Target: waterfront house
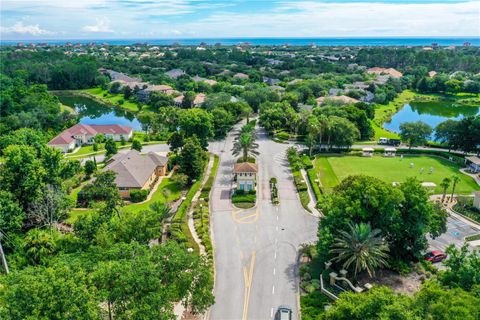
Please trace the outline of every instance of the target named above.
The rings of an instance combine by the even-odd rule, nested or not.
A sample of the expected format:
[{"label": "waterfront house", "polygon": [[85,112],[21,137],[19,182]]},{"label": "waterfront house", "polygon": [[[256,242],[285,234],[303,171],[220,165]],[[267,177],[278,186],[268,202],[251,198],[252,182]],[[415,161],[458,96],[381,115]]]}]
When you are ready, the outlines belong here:
[{"label": "waterfront house", "polygon": [[244,162],[235,164],[234,169],[234,173],[236,178],[237,184],[237,190],[251,191],[255,190],[256,184],[256,176],[258,172],[258,165],[253,163]]},{"label": "waterfront house", "polygon": [[95,135],[102,134],[107,138],[111,138],[115,141],[122,141],[122,136],[125,141],[131,140],[133,133],[133,129],[130,127],[116,124],[108,125],[97,125],[77,124],[72,127],[65,130],[47,143],[48,146],[59,148],[65,153],[70,151],[79,146],[86,144],[93,144]]},{"label": "waterfront house", "polygon": [[339,96],[334,96],[320,97],[316,99],[317,105],[321,105],[328,101],[337,102],[341,103],[342,104],[354,104],[360,102],[360,101],[354,98],[348,97],[350,96],[341,95]]},{"label": "waterfront house", "polygon": [[151,189],[158,178],[166,175],[167,170],[168,158],[152,152],[142,155],[136,150],[131,150],[127,153],[118,153],[108,160],[103,171],[112,171],[116,173],[115,183],[119,191],[120,195],[124,198],[130,198],[130,190],[137,189],[147,190]]}]

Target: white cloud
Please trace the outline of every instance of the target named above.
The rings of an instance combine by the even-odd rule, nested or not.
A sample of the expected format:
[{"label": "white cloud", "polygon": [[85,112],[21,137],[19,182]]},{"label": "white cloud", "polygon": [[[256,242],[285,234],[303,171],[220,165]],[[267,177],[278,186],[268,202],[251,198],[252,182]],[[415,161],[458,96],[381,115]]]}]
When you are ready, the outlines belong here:
[{"label": "white cloud", "polygon": [[45,35],[50,35],[54,34],[53,32],[43,29],[40,28],[38,24],[34,25],[24,25],[22,21],[20,21],[9,27],[0,27],[1,33],[10,34],[30,35],[34,36]]},{"label": "white cloud", "polygon": [[106,17],[101,17],[103,18],[97,18],[96,20],[96,24],[92,25],[87,25],[82,28],[82,30],[89,32],[100,33],[112,33],[113,31],[111,28],[110,24],[110,20]]}]

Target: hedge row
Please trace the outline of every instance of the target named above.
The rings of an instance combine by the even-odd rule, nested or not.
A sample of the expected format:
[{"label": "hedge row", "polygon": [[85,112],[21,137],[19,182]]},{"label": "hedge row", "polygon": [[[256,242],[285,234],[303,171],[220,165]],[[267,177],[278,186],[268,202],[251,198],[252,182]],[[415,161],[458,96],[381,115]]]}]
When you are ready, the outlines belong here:
[{"label": "hedge row", "polygon": [[314,169],[308,169],[307,172],[307,176],[309,180],[311,186],[317,200],[321,197],[322,193],[322,189],[321,191],[319,184],[314,180],[317,180],[318,179],[316,173]]},{"label": "hedge row", "polygon": [[256,201],[256,194],[234,194],[232,197],[232,202],[235,203],[255,203]]},{"label": "hedge row", "polygon": [[191,206],[193,198],[202,185],[203,178],[203,174],[190,188],[185,197],[186,198],[180,205],[172,220],[172,223],[169,230],[171,238],[176,241],[182,243],[186,243],[190,247],[194,249],[198,254],[199,248],[192,235],[188,226],[188,211]]},{"label": "hedge row", "polygon": [[214,160],[211,172],[209,177],[204,185],[200,194],[200,200],[195,205],[193,214],[194,222],[195,229],[202,243],[209,258],[213,260],[213,249],[210,236],[210,217],[209,206],[208,202],[210,193],[218,170],[219,161],[219,157],[216,155],[214,155]]}]

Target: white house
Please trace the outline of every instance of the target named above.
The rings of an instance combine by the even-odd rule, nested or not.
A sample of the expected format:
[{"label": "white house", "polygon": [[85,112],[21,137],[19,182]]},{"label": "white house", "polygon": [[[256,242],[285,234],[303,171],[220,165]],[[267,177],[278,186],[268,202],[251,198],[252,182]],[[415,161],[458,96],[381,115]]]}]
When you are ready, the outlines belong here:
[{"label": "white house", "polygon": [[258,172],[258,165],[253,163],[244,162],[235,164],[234,169],[234,173],[236,177],[237,183],[237,189],[240,190],[250,191],[255,190],[256,182],[256,176]]},{"label": "white house", "polygon": [[74,126],[65,130],[57,136],[48,142],[48,146],[56,147],[61,149],[65,153],[72,150],[76,147],[86,144],[93,144],[95,135],[102,134],[107,138],[111,138],[115,141],[121,141],[123,136],[123,138],[126,142],[133,137],[133,130],[131,127],[120,125],[95,125],[77,124]]}]

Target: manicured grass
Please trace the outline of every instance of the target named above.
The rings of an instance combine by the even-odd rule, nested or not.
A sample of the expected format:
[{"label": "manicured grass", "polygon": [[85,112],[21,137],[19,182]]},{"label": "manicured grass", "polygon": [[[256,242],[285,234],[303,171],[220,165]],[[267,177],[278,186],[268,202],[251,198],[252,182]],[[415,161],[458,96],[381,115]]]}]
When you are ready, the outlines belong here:
[{"label": "manicured grass", "polygon": [[[106,90],[99,87],[95,88],[80,90],[81,92],[86,93],[107,104],[113,105],[134,112],[138,112],[139,110],[137,103],[129,100],[125,100],[123,94],[112,94]],[[122,100],[125,102],[122,104],[118,104]]]},{"label": "manicured grass", "polygon": [[72,225],[77,221],[80,216],[92,214],[93,213],[95,209],[72,209],[69,213],[67,218],[65,221],[65,223]]},{"label": "manicured grass", "polygon": [[181,194],[181,190],[178,186],[178,184],[174,182],[169,178],[164,178],[160,184],[150,200],[144,203],[138,204],[130,204],[123,207],[121,211],[128,212],[139,212],[143,210],[149,210],[149,207],[152,203],[157,202],[163,203],[165,204],[176,200],[180,198]]},{"label": "manicured grass", "polygon": [[[459,166],[446,160],[434,157],[424,156],[404,156],[403,161],[399,157],[389,158],[385,158],[381,156],[375,156],[371,158],[352,156],[335,156],[333,157],[320,157],[316,159],[315,165],[320,174],[321,180],[325,191],[328,192],[342,180],[350,175],[363,174],[376,177],[388,183],[397,182],[402,182],[408,177],[414,177],[423,182],[434,182],[437,186],[434,191],[437,194],[442,194],[442,189],[440,186],[441,181],[446,177],[450,177],[457,174],[460,178],[460,182],[457,185],[455,193],[464,194],[469,194],[474,191],[480,190],[480,188],[472,178],[459,172]],[[433,167],[433,173],[429,174],[430,167]],[[420,173],[422,166],[424,169],[424,174]],[[410,163],[414,164],[414,168],[410,168]]]},{"label": "manicured grass", "polygon": [[316,157],[314,164],[314,168],[316,172],[316,177],[320,176],[320,180],[322,185],[323,190],[326,192],[330,192],[332,188],[340,183],[330,163],[326,157]]},{"label": "manicured grass", "polygon": [[480,234],[478,234],[474,235],[465,237],[465,240],[468,241],[473,241],[480,240]]},{"label": "manicured grass", "polygon": [[255,203],[249,202],[238,202],[240,203],[235,203],[234,206],[239,208],[246,209],[254,207]]},{"label": "manicured grass", "polygon": [[[104,154],[105,152],[104,143],[100,143],[102,144],[98,144],[98,151],[94,151],[92,145],[82,146],[77,152],[73,153],[66,154],[65,157],[74,159],[75,158],[82,158],[86,155],[90,156],[91,155],[97,155]],[[131,147],[131,143],[127,142],[125,145],[121,145],[121,142],[116,142],[117,148],[118,149],[130,148]],[[165,141],[157,141],[153,140],[155,141],[143,142],[142,141],[142,145],[158,144],[162,144],[167,142]]]}]

